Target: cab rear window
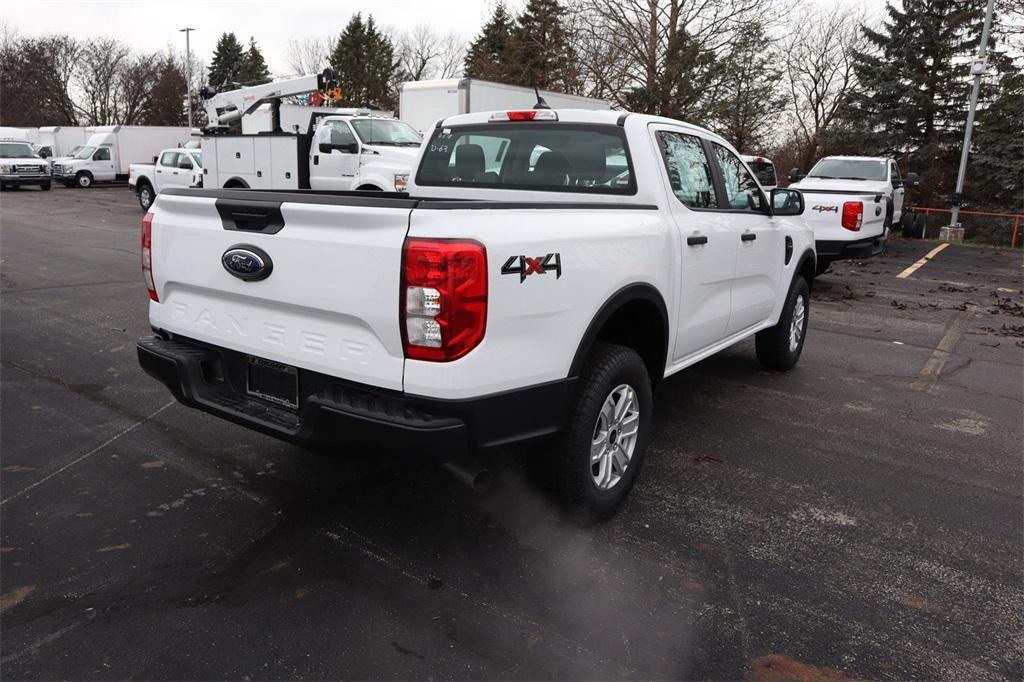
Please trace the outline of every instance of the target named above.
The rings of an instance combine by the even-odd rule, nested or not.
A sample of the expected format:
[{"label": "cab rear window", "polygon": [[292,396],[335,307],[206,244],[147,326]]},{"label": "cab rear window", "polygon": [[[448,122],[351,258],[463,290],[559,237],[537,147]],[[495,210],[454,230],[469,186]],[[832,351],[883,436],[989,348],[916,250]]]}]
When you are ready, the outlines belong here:
[{"label": "cab rear window", "polygon": [[416,177],[417,185],[428,186],[470,187],[602,194],[636,194],[636,187],[629,152],[622,129],[617,126],[529,122],[498,123],[436,128],[430,138]]}]

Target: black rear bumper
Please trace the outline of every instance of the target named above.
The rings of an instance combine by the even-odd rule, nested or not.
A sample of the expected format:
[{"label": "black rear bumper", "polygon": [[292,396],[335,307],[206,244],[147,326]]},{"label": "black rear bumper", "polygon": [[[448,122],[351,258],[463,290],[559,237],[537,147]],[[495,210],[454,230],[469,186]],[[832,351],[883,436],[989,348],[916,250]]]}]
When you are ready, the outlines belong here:
[{"label": "black rear bumper", "polygon": [[166,385],[180,402],[272,436],[307,447],[322,449],[354,444],[445,459],[463,457],[481,451],[552,435],[561,429],[574,394],[576,379],[568,379],[466,400],[440,400],[370,387],[307,370],[299,369],[299,408],[295,411],[246,394],[246,355],[181,337],[142,337],[137,344],[139,363],[146,372]]},{"label": "black rear bumper", "polygon": [[882,253],[887,236],[883,235],[852,241],[842,241],[820,240],[816,241],[816,252],[819,259],[824,258],[831,260],[865,258]]}]

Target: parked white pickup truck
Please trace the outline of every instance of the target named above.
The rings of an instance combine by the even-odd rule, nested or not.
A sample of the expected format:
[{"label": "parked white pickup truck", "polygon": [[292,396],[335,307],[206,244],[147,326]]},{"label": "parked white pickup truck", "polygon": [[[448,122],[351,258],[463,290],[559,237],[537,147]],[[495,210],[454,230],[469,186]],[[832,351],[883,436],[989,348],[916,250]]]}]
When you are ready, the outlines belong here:
[{"label": "parked white pickup truck", "polygon": [[197,148],[172,148],[162,150],[154,164],[133,163],[129,165],[128,182],[129,188],[136,193],[141,207],[144,211],[148,210],[159,193],[171,187],[202,187],[202,161],[201,150]]},{"label": "parked white pickup truck", "polygon": [[805,177],[795,167],[790,173],[790,188],[803,192],[808,211],[807,221],[814,231],[819,275],[833,262],[842,259],[869,257],[881,252],[892,226],[902,220],[906,188],[918,186],[920,180],[914,172],[902,177],[894,159],[880,157],[833,156],[822,158]]},{"label": "parked white pickup truck", "polygon": [[142,265],[150,299],[149,318],[156,335],[137,342],[140,365],[183,403],[289,441],[341,451],[355,443],[391,448],[453,463],[507,444],[536,442],[549,458],[563,502],[591,518],[610,515],[634,483],[653,424],[652,384],[744,339],[755,336],[757,356],[768,369],[789,370],[800,358],[808,326],[809,290],[815,267],[813,234],[802,222],[787,219],[804,211],[800,193],[780,188],[767,196],[727,141],[702,128],[665,118],[619,112],[545,109],[460,115],[439,121],[421,151],[406,193],[168,189],[160,194],[142,224]]}]

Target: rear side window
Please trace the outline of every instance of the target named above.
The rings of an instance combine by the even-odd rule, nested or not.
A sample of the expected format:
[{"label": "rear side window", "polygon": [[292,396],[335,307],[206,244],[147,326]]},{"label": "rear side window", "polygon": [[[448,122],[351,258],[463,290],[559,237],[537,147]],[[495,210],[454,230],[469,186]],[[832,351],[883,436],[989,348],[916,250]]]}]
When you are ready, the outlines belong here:
[{"label": "rear side window", "polygon": [[709,161],[699,139],[695,136],[669,131],[658,131],[657,137],[672,192],[683,204],[691,208],[704,209],[717,208],[718,204]]},{"label": "rear side window", "polygon": [[435,129],[427,145],[416,179],[417,184],[425,186],[469,186],[485,188],[512,189],[605,194],[635,194],[636,187],[623,131],[619,126],[593,126],[553,123],[515,122],[441,128]]},{"label": "rear side window", "polygon": [[160,165],[167,167],[172,167],[176,165],[176,161],[178,154],[177,152],[164,152],[161,156],[160,161]]}]

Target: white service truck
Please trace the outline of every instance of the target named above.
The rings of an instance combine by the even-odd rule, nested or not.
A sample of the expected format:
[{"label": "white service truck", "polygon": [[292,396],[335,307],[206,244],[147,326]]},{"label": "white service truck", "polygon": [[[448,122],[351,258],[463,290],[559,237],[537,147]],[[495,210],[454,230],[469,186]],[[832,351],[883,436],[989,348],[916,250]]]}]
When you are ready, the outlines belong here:
[{"label": "white service truck", "polygon": [[143,211],[147,211],[159,193],[171,187],[202,187],[202,152],[200,148],[181,147],[162,150],[153,164],[129,164],[128,188],[135,193]]},{"label": "white service truck", "polygon": [[[814,231],[818,261],[818,275],[836,260],[867,257],[881,253],[891,228],[904,220],[905,189],[919,185],[919,178],[915,172],[902,176],[894,159],[883,157],[831,156],[820,159],[805,176],[797,168],[791,169],[789,187],[798,190],[804,195],[807,206],[807,221]],[[913,220],[912,213],[905,213]]]},{"label": "white service truck", "polygon": [[189,140],[191,129],[187,127],[114,125],[110,126],[96,126],[83,147],[72,156],[55,160],[53,164],[53,178],[69,187],[89,188],[96,182],[108,182],[127,179],[131,162],[152,162],[161,149],[182,144]]},{"label": "white service truck", "polygon": [[157,334],[138,340],[139,364],[185,404],[294,443],[344,451],[357,445],[399,450],[451,463],[468,474],[475,455],[513,444],[534,443],[545,453],[564,503],[591,518],[611,514],[635,481],[652,428],[653,384],[751,336],[761,363],[774,370],[790,370],[801,355],[808,327],[809,291],[815,267],[813,234],[797,216],[804,210],[800,192],[780,188],[765,194],[730,144],[704,128],[665,118],[608,111],[511,110],[455,116],[441,121],[420,150],[406,193],[173,189],[162,192],[142,222],[142,267],[149,297],[149,323]]},{"label": "white service truck", "polygon": [[0,127],[0,190],[25,186],[38,186],[42,190],[47,191],[51,189],[51,173],[49,164],[34,151],[28,134],[25,129],[9,127]]},{"label": "white service truck", "polygon": [[513,109],[530,109],[542,97],[549,107],[556,109],[606,110],[611,108],[610,102],[599,99],[467,78],[404,82],[399,89],[399,117],[425,136],[437,120],[460,114]]}]

